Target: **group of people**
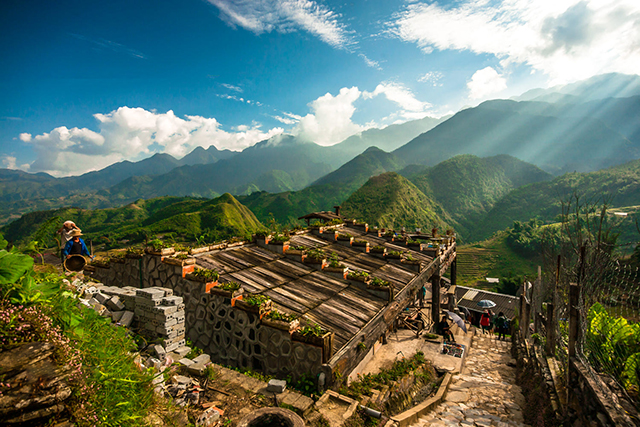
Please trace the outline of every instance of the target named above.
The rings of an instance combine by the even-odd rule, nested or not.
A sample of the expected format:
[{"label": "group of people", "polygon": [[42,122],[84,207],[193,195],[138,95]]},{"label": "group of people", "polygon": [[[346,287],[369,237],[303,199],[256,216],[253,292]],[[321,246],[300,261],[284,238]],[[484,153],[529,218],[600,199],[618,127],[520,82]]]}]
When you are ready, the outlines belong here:
[{"label": "group of people", "polygon": [[506,335],[508,331],[509,325],[509,320],[505,316],[503,312],[499,312],[497,316],[489,309],[486,309],[482,315],[480,319],[480,325],[484,334],[487,333],[491,334],[495,332],[498,334],[498,339],[506,339]]},{"label": "group of people", "polygon": [[73,255],[85,255],[93,258],[84,241],[80,236],[82,236],[81,229],[72,221],[65,221],[62,227],[56,232],[60,235],[61,251],[61,259],[64,263],[65,259],[69,258]]}]

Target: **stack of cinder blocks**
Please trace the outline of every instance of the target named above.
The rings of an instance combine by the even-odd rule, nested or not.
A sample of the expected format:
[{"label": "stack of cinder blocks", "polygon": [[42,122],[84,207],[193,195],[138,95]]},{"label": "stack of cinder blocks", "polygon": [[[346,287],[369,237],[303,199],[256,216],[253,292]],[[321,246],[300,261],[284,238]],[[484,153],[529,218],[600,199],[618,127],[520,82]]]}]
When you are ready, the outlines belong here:
[{"label": "stack of cinder blocks", "polygon": [[86,299],[81,299],[81,302],[91,307],[99,314],[105,317],[109,317],[119,324],[128,327],[130,326],[134,319],[135,295],[135,288],[128,287],[122,288],[104,286],[98,283],[90,283],[90,284],[82,286],[80,290]]},{"label": "stack of cinder blocks", "polygon": [[138,323],[139,332],[151,339],[158,340],[164,348],[166,352],[170,352],[185,346],[185,308],[182,297],[174,296],[172,289],[166,288],[153,287],[151,288],[137,289],[135,299],[135,318]]}]

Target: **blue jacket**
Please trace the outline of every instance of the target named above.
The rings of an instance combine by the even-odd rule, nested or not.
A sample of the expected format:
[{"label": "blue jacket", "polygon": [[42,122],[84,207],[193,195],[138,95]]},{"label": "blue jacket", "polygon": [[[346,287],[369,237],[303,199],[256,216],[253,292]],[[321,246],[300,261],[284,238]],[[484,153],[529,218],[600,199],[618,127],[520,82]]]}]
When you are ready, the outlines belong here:
[{"label": "blue jacket", "polygon": [[[70,251],[73,246],[73,239],[72,237],[66,244],[63,250],[63,256],[65,257],[70,254]],[[78,238],[81,245],[81,255],[91,256],[82,238]]]}]

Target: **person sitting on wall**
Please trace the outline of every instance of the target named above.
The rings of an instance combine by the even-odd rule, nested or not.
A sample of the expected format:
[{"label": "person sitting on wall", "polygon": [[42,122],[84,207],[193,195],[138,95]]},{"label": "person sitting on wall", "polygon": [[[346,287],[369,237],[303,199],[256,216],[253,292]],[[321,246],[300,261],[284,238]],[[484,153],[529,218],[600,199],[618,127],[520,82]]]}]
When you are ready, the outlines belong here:
[{"label": "person sitting on wall", "polygon": [[75,230],[71,233],[71,238],[66,244],[63,250],[63,257],[68,259],[73,255],[84,255],[93,258],[93,257],[89,252],[83,239],[79,238],[82,234],[79,229]]},{"label": "person sitting on wall", "polygon": [[444,315],[441,320],[438,324],[438,329],[440,333],[443,337],[445,341],[455,342],[455,339],[451,331],[446,315]]}]

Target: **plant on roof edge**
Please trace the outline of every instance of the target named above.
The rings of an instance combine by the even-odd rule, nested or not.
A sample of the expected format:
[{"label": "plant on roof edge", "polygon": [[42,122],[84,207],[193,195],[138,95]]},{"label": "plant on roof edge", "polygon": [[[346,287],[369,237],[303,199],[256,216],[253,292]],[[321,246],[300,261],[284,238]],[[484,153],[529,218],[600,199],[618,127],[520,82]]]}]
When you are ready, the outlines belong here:
[{"label": "plant on roof edge", "polygon": [[356,279],[361,278],[366,280],[367,279],[370,277],[369,273],[363,271],[354,270],[349,272],[347,277],[351,279]]},{"label": "plant on roof edge", "polygon": [[208,282],[213,282],[217,281],[219,277],[219,273],[217,271],[208,269],[204,269],[200,268],[202,269],[197,269],[192,272],[191,274],[192,276],[197,278],[206,280]]},{"label": "plant on roof edge", "polygon": [[153,239],[147,243],[148,246],[153,248],[154,251],[160,251],[165,248],[167,247],[167,245],[159,239]]},{"label": "plant on roof edge", "polygon": [[297,318],[293,315],[287,313],[281,312],[277,309],[273,309],[268,313],[264,316],[272,320],[277,320],[286,322],[290,322],[296,319]]},{"label": "plant on roof edge", "polygon": [[219,288],[226,291],[234,291],[239,289],[240,287],[240,285],[236,282],[232,281],[230,282],[226,282],[219,285]]},{"label": "plant on roof edge", "polygon": [[259,294],[247,294],[243,296],[242,300],[247,304],[251,306],[260,306],[264,303],[270,300],[271,298],[267,296]]},{"label": "plant on roof edge", "polygon": [[307,249],[305,246],[298,245],[294,245],[289,247],[289,250],[293,250],[304,251]]},{"label": "plant on roof edge", "polygon": [[313,336],[322,337],[324,334],[328,332],[323,329],[319,324],[315,323],[314,322],[312,326],[308,324],[302,327],[299,331],[300,334],[304,336]]},{"label": "plant on roof edge", "polygon": [[403,252],[401,251],[390,251],[386,253],[388,254],[386,255],[394,257],[395,256],[402,256],[403,254]]},{"label": "plant on roof edge", "polygon": [[307,251],[307,259],[319,260],[323,260],[327,257],[326,252],[322,249],[312,249]]},{"label": "plant on roof edge", "polygon": [[279,243],[283,243],[289,241],[290,239],[290,237],[288,233],[286,234],[282,233],[284,234],[276,234],[276,235],[272,237],[271,242]]},{"label": "plant on roof edge", "polygon": [[371,285],[378,287],[386,287],[390,286],[390,282],[387,281],[376,277],[373,277],[371,281]]},{"label": "plant on roof edge", "polygon": [[329,263],[329,267],[334,268],[345,268],[345,267],[340,261],[338,255],[334,252],[332,252],[330,256],[328,258]]}]

